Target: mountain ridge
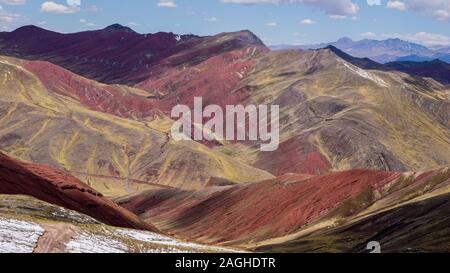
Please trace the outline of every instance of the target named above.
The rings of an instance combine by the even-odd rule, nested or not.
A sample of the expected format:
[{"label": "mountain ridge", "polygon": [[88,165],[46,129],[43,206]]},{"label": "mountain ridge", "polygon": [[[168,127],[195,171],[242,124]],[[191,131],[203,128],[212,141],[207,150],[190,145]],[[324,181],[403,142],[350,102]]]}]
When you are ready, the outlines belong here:
[{"label": "mountain ridge", "polygon": [[374,61],[368,58],[360,58],[354,57],[333,46],[328,46],[327,49],[329,49],[340,57],[349,62],[363,69],[373,69],[383,71],[398,71],[406,73],[414,76],[431,78],[443,84],[450,84],[450,64],[447,63],[438,59],[434,59],[430,61],[423,61],[419,62],[411,61],[400,61],[390,62],[385,64],[381,64]]},{"label": "mountain ridge", "polygon": [[384,40],[362,39],[364,40],[354,41],[349,38],[342,38],[335,42],[307,45],[292,46],[288,45],[275,46],[271,46],[271,48],[276,50],[287,49],[315,49],[324,48],[331,45],[355,57],[364,58],[366,57],[380,63],[385,63],[397,60],[397,58],[410,55],[431,56],[437,52],[425,46],[415,43],[402,40],[398,38],[393,38]]},{"label": "mountain ridge", "polygon": [[[241,31],[230,33],[223,33],[213,36],[178,35],[173,33],[161,32],[150,34],[140,34],[128,28],[118,24],[114,24],[103,29],[66,34],[49,31],[35,26],[26,26],[10,32],[0,34],[0,51],[3,55],[31,60],[45,60],[70,70],[75,73],[100,82],[110,84],[122,84],[133,85],[143,81],[156,74],[165,67],[188,65],[195,61],[194,54],[212,56],[221,52],[226,52],[252,45],[265,47],[262,41],[255,35],[249,31]],[[168,60],[171,56],[176,62],[172,63]],[[188,55],[184,56],[179,54],[190,51]]]}]

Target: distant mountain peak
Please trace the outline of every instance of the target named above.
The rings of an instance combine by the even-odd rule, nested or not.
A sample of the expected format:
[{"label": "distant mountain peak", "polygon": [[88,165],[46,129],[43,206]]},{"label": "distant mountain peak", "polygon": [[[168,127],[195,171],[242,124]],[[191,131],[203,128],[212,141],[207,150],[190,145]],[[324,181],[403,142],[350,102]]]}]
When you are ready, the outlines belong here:
[{"label": "distant mountain peak", "polygon": [[288,48],[292,49],[296,48],[309,49],[316,49],[323,48],[329,45],[332,45],[353,56],[360,58],[364,58],[366,57],[380,63],[385,63],[394,61],[399,57],[412,55],[423,56],[431,56],[434,52],[425,46],[413,42],[402,40],[398,38],[393,38],[384,40],[366,39],[353,41],[351,38],[345,37],[335,42],[309,45],[291,46],[284,46],[272,47],[278,50]]},{"label": "distant mountain peak", "polygon": [[35,25],[27,25],[18,28],[11,33],[15,33],[50,33],[54,31],[47,30],[43,28],[39,27]]},{"label": "distant mountain peak", "polygon": [[43,30],[43,28],[41,28],[35,25],[26,25],[21,27],[20,27],[16,29],[16,31],[19,30]]},{"label": "distant mountain peak", "polygon": [[106,27],[104,30],[104,31],[115,32],[122,32],[135,33],[135,31],[128,27],[116,23]]},{"label": "distant mountain peak", "polygon": [[340,53],[342,52],[343,54],[343,51],[342,51],[336,47],[332,45],[329,45],[327,46],[323,49],[328,49],[336,53],[338,52]]},{"label": "distant mountain peak", "polygon": [[336,47],[332,45],[329,45],[322,49],[327,49],[331,51],[337,55],[338,56],[344,59],[351,58],[352,56],[348,54]]},{"label": "distant mountain peak", "polygon": [[353,42],[353,40],[351,38],[347,37],[343,37],[341,38],[336,42]]},{"label": "distant mountain peak", "polygon": [[249,40],[256,44],[264,45],[263,41],[255,34],[252,31],[248,30],[242,30],[238,32],[237,32],[244,36],[246,36],[248,39]]},{"label": "distant mountain peak", "polygon": [[403,40],[402,40],[399,38],[388,38],[390,39],[386,39],[386,41],[390,41],[403,42],[408,42]]},{"label": "distant mountain peak", "polygon": [[368,58],[360,58],[354,57],[348,54],[343,51],[332,45],[327,46],[323,49],[327,49],[331,51],[337,56],[342,59],[354,65],[364,69],[381,69],[382,65]]},{"label": "distant mountain peak", "polygon": [[436,65],[448,66],[448,63],[445,62],[439,59],[434,59],[430,61],[431,64]]},{"label": "distant mountain peak", "polygon": [[225,37],[230,40],[234,40],[238,41],[243,45],[251,45],[266,46],[263,42],[259,37],[249,30],[239,30],[241,31],[231,32],[225,32],[218,35],[219,36]]}]

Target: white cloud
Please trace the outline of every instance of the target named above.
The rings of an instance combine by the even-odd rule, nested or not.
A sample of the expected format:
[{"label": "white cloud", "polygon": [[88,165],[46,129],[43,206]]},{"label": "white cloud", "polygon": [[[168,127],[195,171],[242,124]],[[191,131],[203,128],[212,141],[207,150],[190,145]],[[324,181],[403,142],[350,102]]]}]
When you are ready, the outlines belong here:
[{"label": "white cloud", "polygon": [[310,25],[316,24],[317,22],[313,20],[308,18],[309,19],[305,19],[301,21],[301,24]]},{"label": "white cloud", "polygon": [[167,8],[175,8],[177,7],[176,3],[172,0],[159,0],[158,4],[157,5],[157,6]]},{"label": "white cloud", "polygon": [[89,6],[83,10],[90,12],[96,12],[100,10],[101,9],[97,6],[95,5],[91,5]]},{"label": "white cloud", "polygon": [[0,7],[0,30],[10,30],[15,27],[16,27],[21,24],[30,22],[28,18],[20,14],[15,13],[11,13],[6,10],[1,6]]},{"label": "white cloud", "polygon": [[406,2],[406,8],[413,11],[424,14],[432,16],[440,20],[450,20],[450,0],[409,0]]},{"label": "white cloud", "polygon": [[208,17],[203,19],[205,20],[203,21],[212,22],[216,22],[221,21],[216,17]]},{"label": "white cloud", "polygon": [[388,1],[387,6],[387,7],[391,9],[395,9],[403,11],[406,10],[406,6],[404,2],[399,1],[395,0],[396,1]]},{"label": "white cloud", "polygon": [[367,0],[367,4],[370,6],[377,6],[382,5],[381,0]]},{"label": "white cloud", "polygon": [[267,22],[265,25],[269,27],[277,27],[278,25],[278,23],[276,22]]},{"label": "white cloud", "polygon": [[265,4],[302,4],[322,9],[328,14],[337,15],[348,15],[355,14],[359,11],[359,6],[351,0],[332,0],[334,1],[326,0],[222,0],[222,2],[227,3],[231,3],[248,5]]},{"label": "white cloud", "polygon": [[22,5],[26,4],[26,0],[1,0],[0,2],[8,5]]},{"label": "white cloud", "polygon": [[80,11],[80,10],[79,6],[73,5],[67,5],[59,4],[52,1],[45,1],[41,6],[40,11],[43,12],[49,13],[64,14],[76,13]]},{"label": "white cloud", "polygon": [[450,0],[401,0],[403,1],[396,0],[392,0],[387,2],[387,8],[397,9],[403,11],[408,10],[416,12],[422,14],[431,16],[440,20],[450,21]]},{"label": "white cloud", "polygon": [[127,25],[130,27],[137,27],[142,25],[136,22],[129,22]]},{"label": "white cloud", "polygon": [[81,0],[66,0],[67,5],[72,6],[81,6]]},{"label": "white cloud", "polygon": [[368,38],[375,38],[377,35],[375,33],[371,32],[364,32],[366,33],[361,33],[360,36]]},{"label": "white cloud", "polygon": [[92,27],[96,26],[96,24],[87,20],[83,18],[81,18],[80,21],[80,23],[86,26]]},{"label": "white cloud", "polygon": [[329,18],[336,20],[343,20],[347,19],[347,16],[342,15],[338,15],[334,14],[336,15],[330,15]]}]

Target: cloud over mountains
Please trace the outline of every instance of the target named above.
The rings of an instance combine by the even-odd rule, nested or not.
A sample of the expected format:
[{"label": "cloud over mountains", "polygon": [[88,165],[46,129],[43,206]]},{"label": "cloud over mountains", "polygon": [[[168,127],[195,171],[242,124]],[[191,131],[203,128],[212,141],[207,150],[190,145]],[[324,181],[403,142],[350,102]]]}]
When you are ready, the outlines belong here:
[{"label": "cloud over mountains", "polygon": [[342,15],[348,15],[355,14],[359,11],[359,6],[351,0],[337,0],[333,1],[323,0],[222,0],[222,2],[227,3],[232,3],[248,5],[263,4],[302,4],[319,8],[324,10],[327,14]]}]

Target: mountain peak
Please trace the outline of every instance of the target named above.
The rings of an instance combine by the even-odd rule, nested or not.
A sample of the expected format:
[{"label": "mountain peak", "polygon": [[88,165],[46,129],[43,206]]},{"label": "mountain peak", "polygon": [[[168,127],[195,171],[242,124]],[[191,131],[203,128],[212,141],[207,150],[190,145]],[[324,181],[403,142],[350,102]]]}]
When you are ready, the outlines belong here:
[{"label": "mountain peak", "polygon": [[52,31],[47,30],[37,26],[33,25],[27,25],[18,28],[12,32],[10,33],[29,33],[27,34],[34,33],[51,33]]},{"label": "mountain peak", "polygon": [[122,32],[135,33],[135,31],[128,27],[116,23],[106,27],[104,30],[104,31],[115,32]]},{"label": "mountain peak", "polygon": [[448,66],[448,63],[445,62],[439,59],[434,59],[429,62],[434,65],[439,65]]},{"label": "mountain peak", "polygon": [[332,45],[329,45],[324,48],[322,49],[327,49],[331,51],[337,55],[340,56],[346,54],[344,55],[348,55],[346,53],[336,47]]},{"label": "mountain peak", "polygon": [[387,39],[386,41],[390,41],[401,42],[407,42],[403,40],[402,40],[399,38],[389,38],[391,39]]},{"label": "mountain peak", "polygon": [[225,32],[211,37],[221,37],[228,40],[233,40],[242,45],[250,45],[265,46],[262,40],[256,35],[252,32],[248,30],[239,30],[241,31],[231,32]]},{"label": "mountain peak", "polygon": [[363,69],[381,69],[382,65],[368,58],[360,58],[354,57],[348,54],[343,51],[332,45],[327,46],[323,49],[327,49],[331,51],[337,56],[342,59],[354,65]]},{"label": "mountain peak", "polygon": [[347,37],[342,37],[344,38],[341,38],[336,42],[341,43],[346,43],[353,42],[353,41],[352,39]]}]

